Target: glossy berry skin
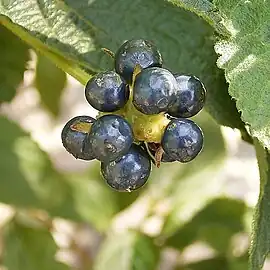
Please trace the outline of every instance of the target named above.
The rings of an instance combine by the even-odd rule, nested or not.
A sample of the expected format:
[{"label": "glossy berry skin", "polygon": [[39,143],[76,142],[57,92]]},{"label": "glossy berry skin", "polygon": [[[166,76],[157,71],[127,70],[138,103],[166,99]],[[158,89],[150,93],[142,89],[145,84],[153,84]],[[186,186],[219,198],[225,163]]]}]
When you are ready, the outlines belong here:
[{"label": "glossy berry skin", "polygon": [[115,71],[119,74],[125,79],[127,83],[131,84],[133,71],[136,65],[139,65],[143,69],[150,67],[162,67],[162,60],[161,55],[158,50],[156,46],[149,41],[141,39],[136,40],[131,40],[127,41],[120,47],[116,53],[115,58]]},{"label": "glossy berry skin", "polygon": [[188,118],[193,116],[197,114],[203,107],[205,103],[206,91],[204,86],[199,79],[194,76],[182,75],[177,74],[175,77],[177,81],[179,87],[176,93],[177,100],[174,104],[169,110],[168,113],[172,116],[179,118]]},{"label": "glossy berry skin", "polygon": [[151,164],[150,160],[148,156],[144,150],[138,146],[133,144],[129,151],[119,159],[115,161],[106,163],[101,163],[101,170],[102,174],[106,181],[109,186],[118,191],[132,191],[137,189],[143,186],[146,182],[150,174],[151,168]]},{"label": "glossy berry skin", "polygon": [[116,72],[112,71],[107,71],[99,73],[90,79],[86,85],[85,90],[85,96],[89,104],[96,109],[103,112],[113,112],[121,108],[125,105],[128,100],[129,96],[129,92],[128,87],[123,81],[121,77]]},{"label": "glossy berry skin", "polygon": [[131,127],[127,121],[123,117],[116,115],[111,114],[109,115],[105,115],[97,119],[92,126],[91,131],[88,136],[86,146],[91,148],[97,159],[101,161],[113,161],[127,153],[132,144],[133,140],[133,135]]},{"label": "glossy berry skin", "polygon": [[137,110],[145,114],[150,115],[156,114],[167,111],[173,104],[176,100],[176,95],[178,85],[176,80],[174,76],[167,70],[162,68],[152,67],[141,71],[136,77],[134,85],[133,94],[133,103]]},{"label": "glossy berry skin", "polygon": [[161,162],[167,163],[168,162],[172,162],[177,161],[175,159],[171,157],[165,152],[164,152],[162,156]]},{"label": "glossy berry skin", "polygon": [[95,158],[95,156],[91,150],[92,149],[85,149],[85,140],[87,136],[88,132],[91,128],[92,125],[95,121],[95,119],[89,116],[77,116],[68,121],[65,125],[62,131],[61,135],[62,143],[66,150],[76,158],[84,160],[91,160]]},{"label": "glossy berry skin", "polygon": [[186,119],[174,119],[169,123],[164,132],[161,144],[163,148],[167,155],[174,159],[184,163],[188,162],[194,159],[200,152],[203,146],[203,135],[202,131],[199,126],[195,124],[192,120]]}]

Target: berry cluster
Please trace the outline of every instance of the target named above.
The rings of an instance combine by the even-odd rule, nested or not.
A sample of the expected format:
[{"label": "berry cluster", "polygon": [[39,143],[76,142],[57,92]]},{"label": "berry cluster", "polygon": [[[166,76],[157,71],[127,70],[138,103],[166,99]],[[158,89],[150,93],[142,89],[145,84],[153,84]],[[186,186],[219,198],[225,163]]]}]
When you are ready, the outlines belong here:
[{"label": "berry cluster", "polygon": [[101,172],[109,186],[119,191],[130,191],[138,189],[145,184],[150,174],[152,161],[158,168],[161,162],[171,162],[178,161],[184,163],[191,161],[198,155],[203,146],[203,133],[197,124],[187,118],[194,116],[201,110],[205,102],[206,91],[199,79],[194,76],[179,74],[173,74],[168,70],[162,67],[162,57],[155,45],[147,40],[128,40],[120,47],[115,55],[107,49],[104,50],[114,57],[115,71],[107,71],[97,74],[88,81],[85,88],[85,97],[89,104],[100,112],[99,116],[95,119],[89,116],[77,116],[66,123],[61,134],[62,142],[67,151],[77,158],[85,160],[98,159],[101,163]]}]

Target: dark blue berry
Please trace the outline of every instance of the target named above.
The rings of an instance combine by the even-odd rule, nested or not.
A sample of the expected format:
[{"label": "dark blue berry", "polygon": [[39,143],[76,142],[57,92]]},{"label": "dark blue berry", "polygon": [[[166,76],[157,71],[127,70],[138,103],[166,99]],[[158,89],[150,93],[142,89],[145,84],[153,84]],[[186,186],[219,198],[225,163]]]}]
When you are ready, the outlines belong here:
[{"label": "dark blue berry", "polygon": [[111,114],[109,115],[105,115],[97,119],[93,125],[92,124],[91,130],[87,138],[87,147],[91,148],[97,159],[101,161],[113,161],[127,153],[132,144],[133,140],[133,135],[131,127],[127,121],[123,117],[116,115]]},{"label": "dark blue berry", "polygon": [[205,103],[206,92],[204,86],[199,79],[194,76],[182,75],[177,74],[175,77],[177,81],[178,85],[178,90],[176,94],[177,100],[173,105],[167,112],[172,116],[180,118],[186,118],[191,117],[197,114],[203,107]]},{"label": "dark blue berry", "polygon": [[62,131],[61,135],[62,143],[66,150],[76,158],[84,160],[91,160],[95,158],[95,157],[91,149],[85,149],[85,140],[90,129],[95,120],[95,119],[89,116],[77,116],[68,121],[65,125]]},{"label": "dark blue berry", "polygon": [[162,156],[161,162],[167,163],[168,162],[172,162],[177,161],[175,159],[171,157],[165,152],[164,152]]},{"label": "dark blue berry", "polygon": [[118,191],[132,191],[137,189],[143,186],[146,182],[150,174],[151,168],[151,164],[150,160],[148,156],[143,149],[136,145],[132,145],[128,152],[119,159],[115,161],[106,163],[101,163],[101,170],[102,174],[109,186]]},{"label": "dark blue berry", "polygon": [[125,84],[117,73],[113,71],[105,71],[107,72],[102,72],[96,75],[90,79],[86,85],[85,90],[85,96],[90,105],[96,109],[103,112],[112,112],[117,110],[123,107],[126,103],[128,101],[129,95],[128,85]]},{"label": "dark blue berry", "polygon": [[167,155],[173,159],[177,160],[184,163],[193,160],[200,152],[203,146],[203,135],[202,131],[199,126],[192,121],[188,119],[174,119],[169,123],[164,132],[161,144],[163,149]]},{"label": "dark blue berry", "polygon": [[131,40],[127,41],[120,47],[116,53],[115,58],[115,71],[119,74],[125,79],[127,83],[131,84],[133,71],[136,65],[139,65],[142,69],[150,67],[162,67],[162,60],[161,55],[155,45],[149,41],[141,39],[137,40]]},{"label": "dark blue berry", "polygon": [[162,68],[152,67],[141,71],[136,77],[133,92],[133,103],[136,108],[141,112],[148,115],[152,114],[156,114],[167,111],[173,104],[176,100],[176,94],[178,85],[176,80],[174,76],[167,70]]}]

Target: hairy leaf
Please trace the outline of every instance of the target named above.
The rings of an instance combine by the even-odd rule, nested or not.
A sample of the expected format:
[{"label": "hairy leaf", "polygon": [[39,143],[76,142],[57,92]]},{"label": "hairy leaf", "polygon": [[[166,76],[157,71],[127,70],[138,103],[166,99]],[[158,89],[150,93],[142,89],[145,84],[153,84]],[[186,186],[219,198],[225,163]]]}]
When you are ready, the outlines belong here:
[{"label": "hairy leaf", "polygon": [[[105,47],[115,51],[125,40],[133,38],[143,38],[153,40],[160,49],[165,61],[165,66],[175,72],[186,73],[192,73],[198,77],[205,83],[208,90],[208,95],[206,108],[221,124],[244,130],[244,126],[233,102],[227,92],[228,87],[225,81],[223,72],[216,67],[216,55],[213,48],[215,36],[213,28],[196,15],[164,0],[151,0],[147,1],[139,0],[114,1],[113,5],[109,0],[91,1],[55,0],[49,1],[19,0],[11,1],[1,0],[0,13],[10,18],[15,25],[2,16],[3,24],[26,40],[33,46],[45,53],[52,52],[62,57],[58,65],[63,68],[70,66],[70,70],[66,70],[85,84],[89,77],[83,75],[80,71],[65,62],[66,59],[88,71],[94,71],[113,68],[113,62],[100,48]],[[210,1],[199,1],[180,1],[182,6],[198,13],[212,21],[210,14],[214,16],[215,12],[211,10],[213,6]]]},{"label": "hairy leaf", "polygon": [[166,0],[176,5],[191,11],[202,17],[211,25],[215,28],[218,33],[224,36],[228,36],[229,34],[228,30],[226,29],[222,23],[222,18],[218,12],[217,11],[211,0],[210,1],[206,0]]},{"label": "hairy leaf", "polygon": [[217,53],[221,55],[218,61],[218,65],[225,70],[226,79],[229,83],[229,93],[236,101],[237,108],[241,112],[243,121],[247,123],[250,127],[252,135],[257,138],[266,147],[270,149],[270,68],[269,62],[270,58],[270,40],[269,33],[270,25],[270,0],[264,0],[249,1],[239,0],[233,1],[221,0],[215,0],[214,3],[223,15],[224,20],[224,24],[231,33],[231,38],[227,40],[223,40],[217,43],[215,47]]}]

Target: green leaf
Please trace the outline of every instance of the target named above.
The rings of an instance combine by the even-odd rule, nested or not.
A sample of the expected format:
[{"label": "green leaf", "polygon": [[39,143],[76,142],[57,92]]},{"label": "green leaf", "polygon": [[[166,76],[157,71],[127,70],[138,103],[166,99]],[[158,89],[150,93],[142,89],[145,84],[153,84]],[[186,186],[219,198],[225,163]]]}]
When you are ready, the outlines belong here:
[{"label": "green leaf", "polygon": [[248,264],[248,258],[249,260],[248,252],[247,252],[240,257],[236,257],[232,258],[230,262],[230,266],[229,270],[244,270],[248,269],[249,265]]},{"label": "green leaf", "polygon": [[[167,67],[175,72],[192,73],[201,79],[205,84],[208,90],[206,109],[222,124],[244,130],[244,126],[233,102],[228,94],[223,72],[216,67],[216,55],[213,48],[214,42],[214,29],[199,17],[164,0],[151,0],[147,1],[137,0],[115,1],[113,6],[109,0],[93,1],[53,0],[49,2],[39,3],[33,0],[23,0],[7,1],[1,0],[0,13],[7,16],[12,20],[13,24],[5,17],[1,19],[5,26],[9,28],[33,46],[47,54],[52,52],[62,57],[58,65],[85,84],[89,77],[82,75],[77,68],[75,73],[72,65],[67,71],[68,64],[65,59],[89,71],[94,71],[113,68],[113,62],[100,48],[105,47],[115,51],[125,40],[133,38],[146,38],[154,41],[160,49]],[[181,6],[193,10],[198,10],[199,15],[206,16],[212,21],[210,14],[215,15],[212,3],[209,7],[209,1],[181,1]]]},{"label": "green leaf", "polygon": [[126,270],[152,270],[156,269],[158,263],[159,257],[159,252],[157,247],[153,244],[153,240],[137,232],[127,231],[122,233],[109,235],[102,245],[100,249],[94,265],[94,270],[105,270],[109,269]]},{"label": "green leaf", "polygon": [[44,55],[52,60],[57,66],[65,71],[75,78],[83,84],[85,84],[91,77],[92,71],[88,70],[87,71],[73,58],[69,59],[67,56],[63,55],[57,51],[52,48],[47,46],[48,45],[43,44],[41,40],[37,39],[33,33],[31,33],[24,28],[19,25],[12,23],[8,17],[2,16],[3,12],[3,4],[0,0],[0,21],[2,25],[3,25],[29,45],[33,47],[38,52]]},{"label": "green leaf", "polygon": [[212,201],[203,209],[193,217],[191,221],[187,223],[167,239],[166,244],[175,248],[182,250],[196,241],[203,241],[205,242],[219,252],[225,254],[230,251],[230,245],[232,237],[237,233],[244,231],[243,219],[246,208],[244,202],[232,199],[224,198],[219,198]]},{"label": "green leaf", "polygon": [[53,64],[48,58],[41,55],[38,55],[35,78],[35,84],[38,91],[40,95],[42,104],[55,116],[57,116],[59,112],[60,98],[66,84],[66,73]]},{"label": "green leaf", "polygon": [[1,173],[0,190],[0,201],[4,203],[11,204],[20,207],[45,209],[52,215],[79,221],[86,221],[99,230],[105,230],[110,224],[111,219],[118,210],[118,206],[115,198],[108,188],[100,179],[89,174],[80,174],[64,176],[57,172],[53,167],[47,155],[31,139],[28,134],[21,130],[18,126],[2,117],[0,119],[0,129],[5,131],[0,133],[0,169]]},{"label": "green leaf", "polygon": [[7,267],[10,270],[19,270],[23,269],[30,270],[38,270],[36,269],[45,270],[49,269],[54,270],[68,270],[69,268],[65,265],[55,260],[55,256],[57,251],[57,247],[49,231],[42,228],[28,228],[23,225],[18,223],[15,220],[8,224],[4,231],[4,244],[3,265]]},{"label": "green leaf", "polygon": [[257,270],[262,269],[265,260],[270,251],[270,226],[269,228],[270,220],[270,207],[269,203],[270,199],[270,156],[269,152],[262,147],[257,141],[255,145],[256,147],[257,156],[260,172],[260,194],[257,206],[254,215],[253,229],[252,236],[250,254],[250,270]]},{"label": "green leaf", "polygon": [[219,13],[216,12],[216,8],[213,4],[211,0],[210,1],[206,0],[166,0],[180,7],[184,8],[193,12],[202,17],[211,25],[215,28],[218,33],[224,36],[228,36],[229,34],[228,30],[226,29],[222,23],[222,18]]},{"label": "green leaf", "polygon": [[[124,208],[133,202],[137,198],[138,194],[126,194],[126,196],[121,196],[125,194],[115,192],[115,191],[110,188],[102,177],[100,171],[100,161],[92,161],[90,167],[86,173],[80,174],[78,173],[68,176],[68,180],[72,188],[74,201],[74,205],[77,212],[87,221],[91,221],[91,223],[101,230],[106,230],[110,226],[110,222],[116,213]],[[128,198],[127,197],[128,195],[132,195]]]},{"label": "green leaf", "polygon": [[242,1],[215,0],[214,3],[223,15],[224,20],[224,24],[231,33],[231,38],[228,40],[223,40],[217,43],[215,47],[217,53],[221,55],[218,61],[218,65],[225,70],[226,79],[229,83],[229,93],[236,101],[237,108],[241,113],[243,121],[250,126],[252,136],[258,138],[262,145],[270,149],[270,91],[270,67],[269,63],[270,55],[270,40],[269,36],[270,20],[270,0]]},{"label": "green leaf", "polygon": [[[42,152],[38,148],[36,144],[31,140],[29,136],[13,123],[2,117],[0,119],[0,128],[6,132],[1,132],[0,137],[1,152],[0,153],[0,163],[1,179],[0,198],[2,202],[19,206],[42,206],[38,198],[43,199],[51,191],[43,180],[50,171],[48,165],[48,161]],[[51,197],[51,204],[53,204],[60,196]],[[42,181],[46,186],[39,186],[38,182],[42,185]],[[48,180],[56,177],[53,174]]]},{"label": "green leaf", "polygon": [[91,165],[87,171],[83,173],[69,174],[67,178],[73,190],[74,202],[76,209],[85,220],[95,224],[95,227],[103,229],[107,229],[110,224],[109,223],[115,214],[125,209],[133,203],[143,191],[143,189],[133,192],[129,193],[125,193],[117,192],[109,187],[104,179],[101,174],[100,169],[100,161],[92,161]]},{"label": "green leaf", "polygon": [[0,24],[0,57],[1,61],[0,72],[0,102],[7,102],[11,101],[14,96],[15,96],[18,85],[22,82],[25,69],[26,69],[26,64],[29,59],[28,47],[17,37],[15,35]]}]

